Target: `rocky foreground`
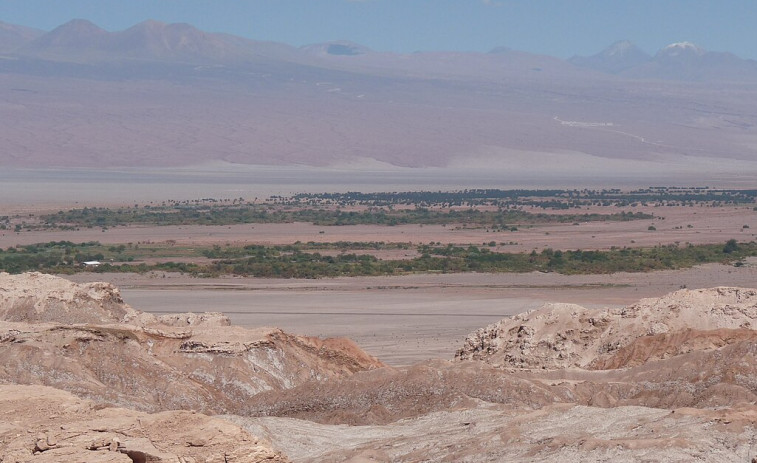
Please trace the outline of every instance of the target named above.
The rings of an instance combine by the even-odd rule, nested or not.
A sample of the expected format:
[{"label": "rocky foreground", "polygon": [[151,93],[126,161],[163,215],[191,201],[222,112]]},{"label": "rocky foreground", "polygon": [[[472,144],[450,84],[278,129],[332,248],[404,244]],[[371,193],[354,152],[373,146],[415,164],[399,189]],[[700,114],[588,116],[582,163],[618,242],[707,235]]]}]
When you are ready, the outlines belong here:
[{"label": "rocky foreground", "polygon": [[57,277],[39,274],[28,274],[19,276],[3,275],[0,280],[0,381],[51,386],[100,402],[151,412],[178,409],[200,411],[206,413],[242,413],[247,401],[262,391],[289,389],[312,380],[319,381],[349,375],[356,371],[382,367],[382,363],[365,353],[348,339],[321,339],[291,335],[275,328],[248,329],[231,326],[227,318],[218,313],[169,315],[158,317],[135,310],[124,303],[117,288],[105,283],[78,285]]},{"label": "rocky foreground", "polygon": [[229,422],[189,411],[171,411],[154,414],[147,414],[123,408],[102,407],[90,401],[80,399],[69,393],[48,387],[5,385],[0,388],[0,462],[80,462],[97,463],[136,462],[246,462],[289,462],[287,458],[272,450],[270,443],[263,441]]},{"label": "rocky foreground", "polygon": [[327,340],[291,335],[274,328],[234,328],[221,313],[156,316],[136,311],[124,303],[115,287],[105,283],[78,285],[56,277],[38,274],[0,276],[0,461],[245,461],[423,461],[676,461],[751,462],[757,455],[757,290],[737,288],[684,290],[619,309],[589,309],[558,303],[512,317],[470,334],[452,362],[435,360],[400,369],[387,367],[346,339]]}]

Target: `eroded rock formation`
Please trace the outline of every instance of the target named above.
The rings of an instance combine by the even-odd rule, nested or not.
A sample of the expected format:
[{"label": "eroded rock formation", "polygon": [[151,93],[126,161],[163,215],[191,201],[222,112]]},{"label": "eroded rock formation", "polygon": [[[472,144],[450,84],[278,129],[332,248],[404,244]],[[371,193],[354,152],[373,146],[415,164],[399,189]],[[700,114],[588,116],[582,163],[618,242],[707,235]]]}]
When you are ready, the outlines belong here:
[{"label": "eroded rock formation", "polygon": [[92,402],[78,398],[69,393],[48,387],[36,386],[1,385],[0,393],[0,463],[48,462],[129,463],[153,462],[210,463],[236,462],[241,463],[283,463],[290,460],[271,449],[271,445],[230,422],[189,411],[172,411],[150,414],[122,408],[103,408]]},{"label": "eroded rock formation", "polygon": [[719,287],[710,289],[681,290],[657,299],[644,299],[628,307],[607,309],[590,309],[570,304],[550,304],[540,309],[511,317],[476,331],[467,337],[463,347],[456,353],[456,358],[482,360],[488,363],[520,368],[556,369],[561,368],[596,368],[613,365],[609,359],[641,337],[676,333],[684,330],[705,331],[723,329],[752,329],[757,326],[757,291],[751,289]]},{"label": "eroded rock formation", "polygon": [[[107,284],[78,285],[39,273],[13,277],[0,273],[0,383],[19,383],[33,386],[0,386],[0,463],[28,461],[220,461],[286,461],[272,447],[302,462],[429,461],[749,461],[757,450],[757,290],[725,288],[678,291],[658,299],[646,299],[624,308],[592,309],[559,303],[503,320],[469,335],[454,361],[432,360],[405,368],[388,368],[346,339],[325,340],[288,334],[275,328],[234,328],[222,314],[180,314],[162,318],[136,311],[124,303],[115,287]],[[192,411],[225,415],[223,422]],[[272,448],[253,434],[270,439]]]},{"label": "eroded rock formation", "polygon": [[292,335],[275,328],[250,329],[228,326],[227,320],[221,314],[186,314],[160,318],[134,310],[123,302],[115,288],[107,284],[78,285],[56,277],[33,274],[12,277],[0,274],[0,314],[5,321],[0,321],[0,382],[47,385],[63,389],[93,400],[148,411],[188,409],[212,413],[238,413],[249,398],[263,391],[288,389],[309,381],[321,381],[383,366],[381,362],[365,353],[348,339],[321,339]]}]

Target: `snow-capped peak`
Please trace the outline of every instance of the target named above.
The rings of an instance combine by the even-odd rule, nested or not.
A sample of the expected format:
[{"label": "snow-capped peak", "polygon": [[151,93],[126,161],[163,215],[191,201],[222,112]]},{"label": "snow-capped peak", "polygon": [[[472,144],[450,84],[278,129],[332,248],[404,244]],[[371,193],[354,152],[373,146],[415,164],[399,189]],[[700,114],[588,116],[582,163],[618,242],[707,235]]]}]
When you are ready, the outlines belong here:
[{"label": "snow-capped peak", "polygon": [[684,52],[693,52],[697,54],[704,54],[705,50],[690,42],[685,41],[683,42],[679,42],[673,43],[665,47],[663,50],[665,53],[671,56],[676,56]]}]

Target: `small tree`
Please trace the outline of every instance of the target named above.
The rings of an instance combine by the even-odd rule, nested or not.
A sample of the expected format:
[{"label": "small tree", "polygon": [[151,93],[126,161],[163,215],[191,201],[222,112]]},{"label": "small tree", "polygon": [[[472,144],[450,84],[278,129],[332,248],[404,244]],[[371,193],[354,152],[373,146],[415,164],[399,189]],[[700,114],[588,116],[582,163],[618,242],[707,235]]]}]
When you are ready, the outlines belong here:
[{"label": "small tree", "polygon": [[727,253],[728,254],[736,251],[739,249],[738,246],[737,242],[735,239],[731,239],[726,242],[726,243],[723,248],[723,253]]}]

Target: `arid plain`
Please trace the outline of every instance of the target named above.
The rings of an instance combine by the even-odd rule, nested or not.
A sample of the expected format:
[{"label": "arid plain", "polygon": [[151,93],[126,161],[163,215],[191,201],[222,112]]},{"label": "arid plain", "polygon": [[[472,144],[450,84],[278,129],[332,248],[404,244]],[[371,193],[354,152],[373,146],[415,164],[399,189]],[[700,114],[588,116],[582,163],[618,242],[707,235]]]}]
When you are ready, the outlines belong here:
[{"label": "arid plain", "polygon": [[119,287],[127,303],[144,311],[160,314],[184,312],[220,311],[226,313],[234,324],[246,326],[275,326],[290,332],[322,337],[349,337],[365,350],[390,365],[407,365],[434,358],[451,359],[469,333],[505,317],[537,308],[549,302],[567,302],[589,307],[619,307],[647,297],[658,297],[685,286],[692,288],[719,286],[753,287],[757,281],[757,265],[738,267],[711,264],[692,269],[656,272],[648,274],[629,273],[606,275],[574,276],[541,273],[523,274],[465,274],[343,278],[323,280],[277,280],[246,278],[197,279],[173,274],[80,274],[66,277],[76,282],[109,281]]},{"label": "arid plain", "polygon": [[[0,328],[0,462],[59,461],[120,462],[486,462],[579,461],[586,462],[757,461],[757,288],[757,189],[757,62],[683,42],[668,44],[653,56],[623,40],[594,55],[566,60],[499,47],[488,52],[380,52],[349,42],[330,42],[298,48],[148,20],[119,32],[78,18],[48,32],[0,22],[0,166],[0,259]],[[353,201],[356,192],[395,192],[388,202]],[[295,202],[290,194],[331,192],[353,196],[330,202],[326,194]],[[465,189],[512,190],[480,200]],[[541,190],[524,202],[516,189],[560,189],[558,193]],[[639,188],[639,198],[607,199]]]},{"label": "arid plain", "polygon": [[[242,277],[196,278],[171,272],[126,273],[80,273],[65,277],[78,282],[107,281],[120,288],[127,303],[143,311],[158,313],[219,311],[228,314],[233,323],[248,326],[276,326],[290,332],[323,337],[350,337],[369,353],[392,365],[407,365],[431,358],[451,358],[467,334],[478,328],[506,317],[540,307],[547,302],[568,302],[590,307],[618,307],[646,297],[657,297],[683,287],[694,288],[723,285],[751,287],[757,283],[757,268],[750,264],[739,267],[709,263],[695,268],[644,273],[620,273],[593,275],[566,275],[538,272],[523,274],[510,273],[420,274],[399,276],[304,279],[273,279]],[[647,213],[653,218],[621,222],[605,221],[539,224],[521,227],[516,231],[494,231],[484,227],[467,227],[460,224],[438,225],[357,225],[327,226],[304,223],[260,223],[235,225],[131,226],[44,231],[0,232],[0,248],[62,240],[75,242],[98,241],[104,244],[144,243],[191,246],[287,245],[297,242],[361,242],[411,243],[410,248],[372,251],[380,259],[415,258],[418,254],[414,245],[435,242],[465,246],[497,242],[492,251],[518,253],[545,250],[599,250],[621,247],[723,243],[729,239],[752,241],[757,227],[757,213],[751,205],[656,205],[632,207],[588,206],[574,212],[612,214],[621,210]],[[8,209],[36,214],[58,211],[58,206],[26,199],[15,203]],[[124,203],[106,201],[100,203],[91,195],[69,207],[87,205],[118,206]],[[530,212],[559,213],[548,209],[524,208]],[[216,185],[216,193],[223,193],[225,185]],[[258,187],[261,198],[266,193]]]}]

